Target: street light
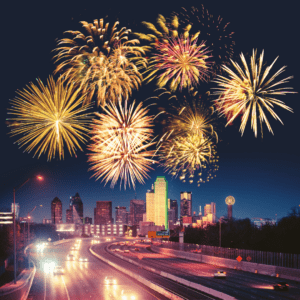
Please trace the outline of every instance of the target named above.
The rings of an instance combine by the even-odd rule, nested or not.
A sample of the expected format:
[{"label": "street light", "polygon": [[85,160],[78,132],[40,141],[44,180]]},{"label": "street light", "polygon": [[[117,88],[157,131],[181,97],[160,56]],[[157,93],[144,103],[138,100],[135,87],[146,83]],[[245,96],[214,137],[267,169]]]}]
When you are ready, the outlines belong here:
[{"label": "street light", "polygon": [[[13,199],[14,203],[13,208],[13,228],[14,246],[14,280],[14,284],[16,284],[16,278],[17,268],[16,261],[17,263],[16,254],[16,222],[15,217],[16,213],[15,198],[15,192],[28,182],[33,177],[29,177],[26,181],[16,188],[13,188]],[[39,181],[43,180],[43,177],[39,175],[37,176],[33,176],[36,177]]]},{"label": "street light", "polygon": [[224,220],[224,216],[223,216],[219,218],[219,247],[221,247],[221,222],[223,218]]}]

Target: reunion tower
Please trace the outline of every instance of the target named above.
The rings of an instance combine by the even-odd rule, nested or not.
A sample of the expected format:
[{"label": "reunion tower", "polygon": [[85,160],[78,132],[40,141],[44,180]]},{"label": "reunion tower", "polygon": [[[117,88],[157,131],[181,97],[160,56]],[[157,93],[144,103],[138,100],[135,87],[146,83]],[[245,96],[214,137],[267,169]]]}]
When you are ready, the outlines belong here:
[{"label": "reunion tower", "polygon": [[228,219],[231,220],[232,220],[232,206],[233,206],[235,202],[235,198],[232,196],[228,196],[225,200],[226,205],[227,203],[228,211]]}]

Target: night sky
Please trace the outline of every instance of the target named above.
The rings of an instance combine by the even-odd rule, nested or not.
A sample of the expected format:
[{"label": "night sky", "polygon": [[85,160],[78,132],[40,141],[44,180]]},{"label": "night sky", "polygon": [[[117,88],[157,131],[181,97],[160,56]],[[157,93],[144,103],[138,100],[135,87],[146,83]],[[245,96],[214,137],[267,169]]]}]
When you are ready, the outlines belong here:
[{"label": "night sky", "polygon": [[[300,160],[299,125],[300,107],[299,94],[286,95],[279,98],[294,110],[294,114],[275,106],[275,111],[283,121],[284,126],[269,117],[274,133],[274,137],[264,126],[264,138],[255,138],[248,122],[243,138],[239,132],[240,121],[236,120],[233,125],[222,129],[217,149],[219,156],[219,170],[216,178],[198,188],[196,184],[183,183],[177,178],[173,178],[158,167],[149,173],[150,179],[143,185],[137,183],[136,190],[127,188],[126,191],[117,184],[114,189],[90,177],[94,174],[88,171],[87,152],[77,152],[77,159],[65,153],[65,161],[54,160],[49,163],[45,155],[38,159],[18,148],[15,137],[9,137],[6,122],[9,99],[15,98],[17,89],[22,89],[30,82],[40,77],[44,83],[54,69],[51,52],[56,46],[55,40],[63,38],[63,32],[67,30],[81,30],[80,20],[91,22],[96,18],[100,19],[108,15],[111,20],[120,19],[120,28],[125,26],[139,32],[146,31],[140,24],[143,20],[154,23],[159,13],[167,17],[182,6],[187,7],[204,5],[216,19],[220,14],[234,32],[235,48],[234,60],[239,61],[239,52],[250,53],[257,48],[259,54],[265,49],[265,61],[269,64],[279,55],[272,74],[286,64],[287,68],[279,79],[294,75],[288,86],[299,92],[300,65],[298,39],[299,24],[298,7],[295,1],[285,1],[278,4],[273,1],[181,1],[113,1],[75,1],[67,2],[63,5],[56,1],[19,1],[18,5],[8,1],[2,6],[1,69],[2,73],[0,121],[1,147],[1,177],[0,208],[9,207],[13,200],[13,186],[17,187],[33,174],[42,174],[45,178],[42,183],[32,180],[17,191],[16,202],[20,204],[20,216],[25,216],[34,206],[43,205],[34,211],[33,220],[40,223],[44,217],[50,218],[50,203],[56,195],[63,202],[63,221],[71,196],[78,192],[84,204],[84,216],[93,217],[93,209],[99,200],[113,200],[113,207],[120,205],[129,207],[130,199],[146,199],[146,192],[158,176],[166,176],[169,183],[169,198],[180,200],[180,191],[192,191],[193,211],[199,212],[199,206],[215,201],[218,217],[226,214],[225,198],[229,195],[235,196],[236,202],[233,208],[233,216],[237,218],[247,218],[259,217],[274,218],[276,213],[279,219],[287,215],[291,207],[300,205]],[[153,95],[154,85],[143,86],[132,98],[141,101]]]}]

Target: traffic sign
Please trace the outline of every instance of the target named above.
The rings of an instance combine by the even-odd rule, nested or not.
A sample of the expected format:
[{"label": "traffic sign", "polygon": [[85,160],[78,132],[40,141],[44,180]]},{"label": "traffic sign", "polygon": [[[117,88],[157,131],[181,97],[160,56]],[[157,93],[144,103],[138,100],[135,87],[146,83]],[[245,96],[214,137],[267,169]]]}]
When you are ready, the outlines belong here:
[{"label": "traffic sign", "polygon": [[235,259],[239,262],[241,262],[242,258],[243,257],[239,256]]}]

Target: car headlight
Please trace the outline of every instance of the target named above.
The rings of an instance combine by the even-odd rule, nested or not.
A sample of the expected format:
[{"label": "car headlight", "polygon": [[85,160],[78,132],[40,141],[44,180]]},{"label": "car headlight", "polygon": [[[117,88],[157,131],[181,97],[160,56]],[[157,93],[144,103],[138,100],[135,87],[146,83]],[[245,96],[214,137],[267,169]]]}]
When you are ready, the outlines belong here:
[{"label": "car headlight", "polygon": [[116,285],[116,280],[114,280],[113,281]]},{"label": "car headlight", "polygon": [[131,296],[131,299],[134,300],[135,298],[135,296]]}]

